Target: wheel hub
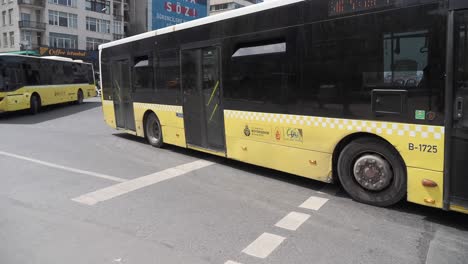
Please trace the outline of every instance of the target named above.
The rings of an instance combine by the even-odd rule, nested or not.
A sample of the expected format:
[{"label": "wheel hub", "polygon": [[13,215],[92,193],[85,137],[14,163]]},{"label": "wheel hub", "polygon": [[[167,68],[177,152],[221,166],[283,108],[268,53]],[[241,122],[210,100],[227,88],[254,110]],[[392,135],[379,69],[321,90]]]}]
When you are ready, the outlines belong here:
[{"label": "wheel hub", "polygon": [[353,173],[356,180],[363,188],[373,191],[380,191],[384,189],[389,186],[393,177],[393,173],[390,165],[386,160],[379,156],[374,154],[368,154],[361,157],[356,161],[353,169]]}]

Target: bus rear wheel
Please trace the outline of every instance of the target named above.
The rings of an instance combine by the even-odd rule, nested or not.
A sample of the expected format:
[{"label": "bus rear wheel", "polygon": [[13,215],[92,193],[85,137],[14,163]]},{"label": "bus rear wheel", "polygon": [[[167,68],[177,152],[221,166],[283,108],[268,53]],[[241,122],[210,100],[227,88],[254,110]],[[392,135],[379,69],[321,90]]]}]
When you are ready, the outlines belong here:
[{"label": "bus rear wheel", "polygon": [[38,96],[34,94],[34,95],[31,96],[30,101],[30,113],[33,115],[37,114],[40,110],[41,104],[39,96]]},{"label": "bus rear wheel", "polygon": [[163,146],[163,141],[162,128],[160,124],[159,120],[154,113],[152,113],[147,116],[145,123],[145,134],[149,144],[155,147],[160,148]]},{"label": "bus rear wheel", "polygon": [[385,141],[373,138],[360,138],[349,143],[341,152],[338,159],[337,169],[339,179],[343,187],[352,198],[360,202],[376,206],[389,206],[398,202],[407,194],[406,167],[399,154],[393,147]]},{"label": "bus rear wheel", "polygon": [[82,89],[78,90],[77,95],[77,99],[76,103],[79,105],[83,103],[84,97],[82,90],[80,90]]}]

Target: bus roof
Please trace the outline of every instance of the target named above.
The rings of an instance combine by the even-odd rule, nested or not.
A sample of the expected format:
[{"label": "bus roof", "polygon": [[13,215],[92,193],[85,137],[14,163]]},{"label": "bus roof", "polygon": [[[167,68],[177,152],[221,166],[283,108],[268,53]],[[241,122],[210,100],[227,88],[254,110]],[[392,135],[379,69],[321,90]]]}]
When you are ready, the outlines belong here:
[{"label": "bus roof", "polygon": [[81,60],[74,60],[70,58],[57,56],[35,56],[25,55],[6,53],[0,53],[0,57],[19,57],[30,58],[46,60],[51,60],[65,62],[77,63],[86,64],[92,64],[90,63],[84,62]]},{"label": "bus roof", "polygon": [[99,50],[111,47],[144,39],[173,32],[195,27],[220,21],[266,10],[299,2],[302,2],[306,0],[272,0],[252,5],[226,12],[194,20],[175,25],[152,31],[146,32],[141,34],[110,42],[99,45]]}]

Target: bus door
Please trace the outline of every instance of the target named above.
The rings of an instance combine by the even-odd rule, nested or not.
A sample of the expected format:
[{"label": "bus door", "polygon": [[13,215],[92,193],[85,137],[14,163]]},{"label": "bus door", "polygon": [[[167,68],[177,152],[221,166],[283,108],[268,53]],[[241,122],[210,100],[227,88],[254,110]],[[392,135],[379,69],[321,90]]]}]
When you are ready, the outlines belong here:
[{"label": "bus door", "polygon": [[221,93],[220,52],[220,48],[216,46],[190,49],[183,49],[181,58],[182,68],[183,109],[187,144],[193,146],[221,152],[225,152],[224,135],[224,125],[221,101],[220,98]]},{"label": "bus door", "polygon": [[112,72],[114,104],[116,121],[116,127],[130,130],[135,131],[135,123],[133,107],[133,97],[130,78],[130,63],[128,59],[122,59],[113,61],[112,66]]},{"label": "bus door", "polygon": [[468,209],[468,165],[467,161],[468,155],[468,10],[455,12],[454,37],[454,79],[454,83],[453,124],[451,136],[451,163],[449,168],[451,177],[450,182],[450,199],[452,204],[462,206]]}]

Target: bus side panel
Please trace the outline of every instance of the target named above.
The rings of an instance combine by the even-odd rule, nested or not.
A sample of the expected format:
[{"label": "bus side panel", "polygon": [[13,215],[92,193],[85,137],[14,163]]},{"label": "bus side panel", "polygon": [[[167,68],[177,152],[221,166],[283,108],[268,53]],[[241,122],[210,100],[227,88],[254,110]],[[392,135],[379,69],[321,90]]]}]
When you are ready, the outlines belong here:
[{"label": "bus side panel", "polygon": [[[275,168],[284,171],[319,180],[331,175],[331,166],[327,167],[331,162],[331,157],[338,143],[347,136],[357,133],[366,133],[373,134],[384,139],[394,146],[399,152],[408,168],[408,191],[413,193],[409,196],[412,201],[426,204],[425,198],[437,200],[437,207],[442,199],[442,192],[431,191],[429,197],[421,183],[422,177],[436,182],[442,187],[441,175],[443,171],[444,151],[444,127],[370,121],[291,115],[224,110],[228,157],[263,166]],[[300,163],[290,164],[292,166],[265,162],[273,155],[276,161],[282,160],[289,164],[291,155]],[[256,150],[259,146],[257,142],[264,142],[264,146],[273,145],[280,145],[284,148],[277,148],[278,153],[267,147],[265,151]],[[257,152],[261,156],[240,155],[244,150]],[[330,158],[323,165],[323,154]],[[304,169],[299,174],[296,170],[296,166]],[[310,152],[304,154],[302,150]],[[303,153],[297,155],[291,153]]]},{"label": "bus side panel", "polygon": [[[408,181],[408,189],[407,200],[415,203],[439,208],[443,208],[443,172],[440,172],[422,169],[407,167]],[[421,182],[425,179],[429,179],[437,183],[438,187],[424,187]]]},{"label": "bus side panel", "polygon": [[2,101],[3,107],[0,108],[0,110],[5,111],[14,111],[28,109],[30,106],[30,101],[29,94],[25,93],[24,89],[19,89],[19,90],[5,94],[4,100]]},{"label": "bus side panel", "polygon": [[331,154],[284,146],[262,142],[237,138],[228,136],[226,138],[227,152],[229,158],[245,162],[294,174],[301,176],[310,178],[325,182],[331,182]]},{"label": "bus side panel", "polygon": [[164,143],[171,144],[183,147],[186,147],[186,142],[184,128],[183,115],[183,111],[182,106],[170,105],[153,104],[139,103],[134,103],[135,126],[137,135],[141,137],[145,137],[144,130],[144,116],[147,111],[151,111],[156,114],[159,120],[163,130],[163,139]]},{"label": "bus side panel", "polygon": [[103,113],[105,122],[111,127],[115,129],[116,128],[115,113],[114,106],[114,102],[110,100],[103,100],[102,103]]},{"label": "bus side panel", "polygon": [[[74,95],[75,101],[77,98],[77,93],[80,88],[81,88],[83,92],[84,98],[88,98],[97,96],[97,94],[96,90],[95,85],[90,84],[86,84],[86,85],[79,86],[74,89],[75,91]],[[70,93],[71,95],[71,92]]]}]

